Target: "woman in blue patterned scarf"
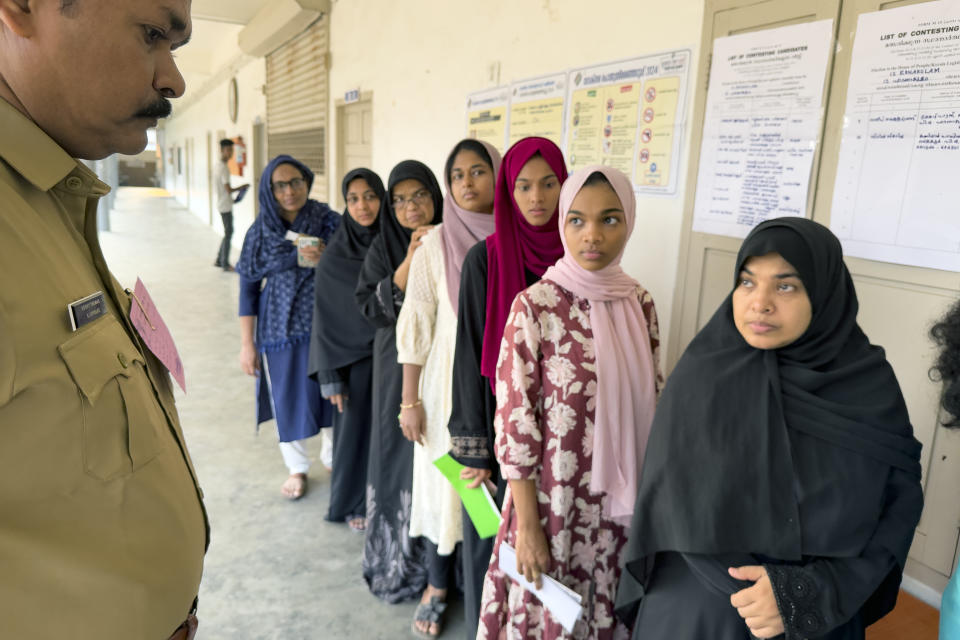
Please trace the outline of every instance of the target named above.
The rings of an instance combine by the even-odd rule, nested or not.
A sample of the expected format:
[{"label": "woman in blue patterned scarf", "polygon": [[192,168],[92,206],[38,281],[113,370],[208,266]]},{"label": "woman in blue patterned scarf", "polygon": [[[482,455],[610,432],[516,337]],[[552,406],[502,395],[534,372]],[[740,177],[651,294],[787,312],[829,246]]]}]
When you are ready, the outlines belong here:
[{"label": "woman in blue patterned scarf", "polygon": [[[304,441],[332,423],[331,405],[322,398],[319,385],[306,375],[314,299],[314,267],[330,237],[340,224],[340,215],[323,203],[308,198],[314,179],[314,173],[304,164],[289,156],[282,155],[273,159],[265,168],[259,184],[260,214],[247,231],[236,270],[240,277],[239,313],[241,324],[240,368],[257,380],[257,424],[276,418],[281,452],[290,473],[282,488],[283,495],[290,499],[299,499],[306,490],[309,461]],[[298,247],[297,238],[317,238],[317,246]]]}]

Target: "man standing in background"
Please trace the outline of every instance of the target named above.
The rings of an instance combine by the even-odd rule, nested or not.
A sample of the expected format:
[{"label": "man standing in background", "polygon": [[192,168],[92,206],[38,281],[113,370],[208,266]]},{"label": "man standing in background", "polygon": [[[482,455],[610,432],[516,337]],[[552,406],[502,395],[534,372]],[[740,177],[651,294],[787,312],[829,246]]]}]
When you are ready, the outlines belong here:
[{"label": "man standing in background", "polygon": [[171,53],[189,40],[191,0],[0,0],[0,639],[187,640],[196,634],[196,601],[209,534],[202,497],[174,405],[170,375],[150,349],[165,346],[153,335],[139,334],[130,315],[146,295],[142,290],[136,300],[109,273],[97,237],[97,203],[110,189],[77,159],[100,159],[114,153],[137,154],[147,146],[146,130],[171,113],[170,98],[180,97],[186,88]]},{"label": "man standing in background", "polygon": [[228,162],[233,155],[234,149],[234,143],[232,139],[225,138],[220,141],[220,161],[215,169],[214,181],[216,186],[217,202],[217,207],[222,219],[224,231],[224,238],[221,244],[214,266],[221,267],[224,271],[233,272],[234,268],[229,261],[233,228],[233,215],[232,210],[233,198],[232,193],[248,187],[248,184],[236,187],[230,187],[230,173]]}]

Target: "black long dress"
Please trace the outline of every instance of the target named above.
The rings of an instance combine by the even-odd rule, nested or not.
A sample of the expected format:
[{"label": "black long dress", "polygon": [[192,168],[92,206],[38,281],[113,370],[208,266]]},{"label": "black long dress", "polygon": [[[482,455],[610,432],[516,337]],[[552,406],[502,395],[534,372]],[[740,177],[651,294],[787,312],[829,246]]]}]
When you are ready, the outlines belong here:
[{"label": "black long dress", "polygon": [[618,596],[619,614],[627,621],[636,620],[633,637],[644,640],[749,639],[748,629],[728,601],[730,595],[753,584],[731,579],[726,568],[762,564],[769,577],[788,639],[864,640],[864,628],[893,609],[910,544],[923,507],[919,442],[915,440],[897,380],[881,348],[871,345],[856,323],[858,305],[852,280],[843,262],[840,243],[827,228],[804,218],[779,218],[759,224],[741,246],[733,284],[748,257],[779,253],[797,272],[809,296],[813,317],[803,336],[782,347],[764,350],[751,347],[734,326],[731,293],[683,354],[663,392],[650,434]]},{"label": "black long dress", "polygon": [[[343,412],[333,411],[333,470],[331,476],[330,501],[326,518],[331,521],[342,521],[364,516],[366,512],[366,492],[371,426],[373,418],[371,397],[373,344],[376,328],[361,315],[354,299],[356,283],[369,247],[379,232],[379,219],[368,227],[361,226],[345,209],[341,225],[331,239],[316,268],[314,293],[315,299],[308,368],[308,373],[321,384],[321,394],[326,398],[342,393],[346,398]],[[379,177],[369,169],[359,168],[351,171],[343,178],[342,191],[345,199],[349,184],[356,179],[363,179],[382,201],[386,193]]]},{"label": "black long dress", "polygon": [[355,296],[362,315],[377,328],[373,349],[373,373],[372,406],[374,421],[371,437],[367,492],[367,524],[363,562],[363,574],[372,593],[386,602],[394,603],[418,597],[428,583],[426,549],[422,538],[409,538],[409,526],[412,500],[413,444],[404,437],[397,421],[402,389],[402,368],[399,364],[396,343],[396,322],[405,295],[393,282],[394,272],[404,259],[412,232],[398,224],[392,204],[392,189],[398,182],[408,179],[418,179],[431,193],[434,203],[433,225],[442,222],[442,196],[438,183],[429,168],[417,161],[403,161],[390,174],[386,196],[382,201],[380,212],[381,234],[372,243],[361,270]]},{"label": "black long dress", "polygon": [[[493,453],[494,431],[493,423],[496,410],[496,401],[490,387],[490,381],[480,373],[483,336],[486,324],[487,271],[488,263],[486,241],[480,241],[469,250],[463,263],[458,304],[458,322],[453,373],[453,403],[451,416],[448,426],[452,441],[451,457],[468,467],[490,469],[497,487],[496,502],[501,506],[506,484],[499,474],[499,466]],[[480,539],[466,511],[462,509],[463,527],[463,560],[464,604],[468,640],[476,637],[483,583],[492,552],[494,538]],[[527,287],[540,279],[530,271],[525,271]]]}]

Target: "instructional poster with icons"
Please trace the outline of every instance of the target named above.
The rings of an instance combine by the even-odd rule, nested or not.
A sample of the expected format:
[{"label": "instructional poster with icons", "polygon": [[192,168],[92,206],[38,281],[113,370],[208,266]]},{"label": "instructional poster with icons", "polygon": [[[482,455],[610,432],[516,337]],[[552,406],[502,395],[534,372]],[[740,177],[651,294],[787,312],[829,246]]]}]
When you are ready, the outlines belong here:
[{"label": "instructional poster with icons", "polygon": [[572,70],[569,74],[567,90],[567,110],[564,150],[571,171],[593,164],[612,166],[632,177],[638,192],[652,194],[672,194],[676,192],[678,167],[690,63],[690,51],[685,49]]},{"label": "instructional poster with icons", "polygon": [[566,95],[567,72],[560,73],[516,82],[511,85],[508,147],[517,141],[528,136],[540,136],[551,140],[559,146],[563,143],[564,99]]},{"label": "instructional poster with icons", "polygon": [[502,153],[506,150],[508,113],[510,98],[510,87],[497,87],[469,94],[467,98],[467,112],[466,137],[484,141],[490,143]]}]

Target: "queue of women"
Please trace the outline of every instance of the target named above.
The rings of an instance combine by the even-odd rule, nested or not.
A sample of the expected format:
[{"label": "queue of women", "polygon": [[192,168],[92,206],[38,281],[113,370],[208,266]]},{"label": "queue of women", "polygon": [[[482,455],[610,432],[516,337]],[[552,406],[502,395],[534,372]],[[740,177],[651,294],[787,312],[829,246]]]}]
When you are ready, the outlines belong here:
[{"label": "queue of women", "polygon": [[[289,474],[283,494],[296,499],[306,490],[308,462],[302,441],[332,425],[334,445],[328,518],[365,533],[362,574],[374,595],[388,603],[420,599],[410,630],[425,638],[442,634],[448,594],[461,589],[469,638],[637,638],[641,639],[864,638],[864,629],[894,608],[908,549],[922,509],[919,451],[897,380],[880,347],[873,346],[857,324],[857,296],[838,241],[827,228],[803,218],[780,218],[759,224],[741,245],[728,297],[688,347],[665,383],[661,372],[657,315],[651,294],[619,266],[637,218],[630,178],[610,167],[591,166],[568,175],[560,149],[546,138],[525,138],[502,156],[488,144],[463,139],[448,156],[441,185],[426,164],[407,159],[392,169],[386,185],[369,169],[354,169],[343,178],[344,215],[307,198],[314,175],[299,161],[283,155],[270,162],[258,188],[262,213],[247,233],[240,261],[244,369],[258,376],[258,420],[275,417]],[[447,453],[465,466],[461,476],[473,487],[488,485],[504,519],[495,538],[480,539],[455,490],[432,463]],[[538,586],[547,575],[580,594],[583,611],[570,633],[536,596],[499,569],[503,545],[515,548],[517,571]],[[287,237],[289,232],[321,238],[319,248],[298,249]],[[297,253],[320,261],[315,268],[298,266]]]}]

